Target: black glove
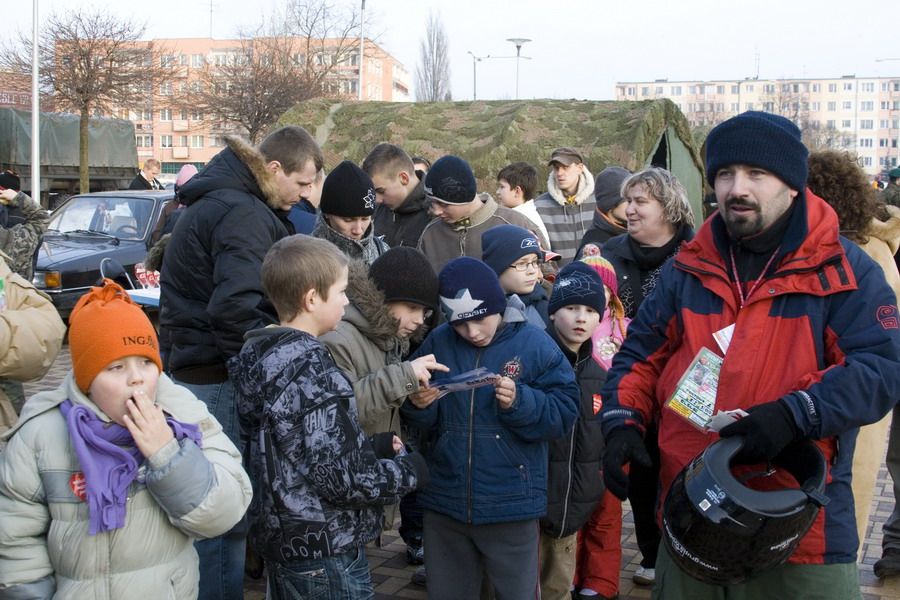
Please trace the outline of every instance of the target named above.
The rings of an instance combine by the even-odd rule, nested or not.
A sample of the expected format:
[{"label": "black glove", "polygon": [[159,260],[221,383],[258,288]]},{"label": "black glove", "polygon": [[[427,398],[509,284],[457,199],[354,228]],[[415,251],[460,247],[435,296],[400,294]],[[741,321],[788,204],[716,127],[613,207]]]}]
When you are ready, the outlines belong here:
[{"label": "black glove", "polygon": [[416,476],[416,489],[419,490],[425,487],[430,482],[430,476],[426,461],[422,455],[418,452],[414,452],[397,459],[399,461],[408,464],[413,468]]},{"label": "black glove", "polygon": [[382,433],[377,433],[370,437],[370,440],[377,459],[392,459],[397,455],[393,448],[393,438],[395,434],[392,432],[380,432]]},{"label": "black glove", "polygon": [[801,436],[786,402],[780,399],[749,408],[747,416],[723,428],[719,433],[722,438],[739,435],[745,437],[743,446],[735,458],[736,462],[745,464],[771,461],[775,457],[787,446]]},{"label": "black glove", "polygon": [[602,461],[604,481],[607,489],[622,501],[626,500],[628,492],[628,476],[622,468],[624,464],[633,461],[648,468],[652,463],[651,459],[647,452],[642,438],[638,430],[633,427],[626,426],[613,429],[606,438],[606,445]]}]

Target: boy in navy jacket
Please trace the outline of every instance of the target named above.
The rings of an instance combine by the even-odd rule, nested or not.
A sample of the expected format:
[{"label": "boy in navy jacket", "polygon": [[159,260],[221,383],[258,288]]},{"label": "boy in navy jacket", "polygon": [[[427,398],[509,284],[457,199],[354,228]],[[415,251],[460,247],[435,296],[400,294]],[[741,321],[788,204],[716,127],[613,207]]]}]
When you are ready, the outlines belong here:
[{"label": "boy in navy jacket", "polygon": [[[425,510],[424,534],[429,546],[425,557],[430,599],[478,597],[483,573],[487,574],[498,600],[527,598],[538,596],[538,519],[547,512],[547,443],[569,431],[576,417],[579,393],[573,370],[560,350],[543,331],[527,323],[517,296],[507,299],[492,269],[477,259],[462,257],[449,262],[440,273],[440,300],[447,322],[432,332],[417,351],[418,355],[432,354],[451,369],[450,373],[434,372],[431,389],[412,394],[402,408],[403,417],[426,432],[432,444],[427,455],[432,483],[419,492],[419,501]],[[497,376],[495,384],[436,397],[442,380],[483,366]]]}]

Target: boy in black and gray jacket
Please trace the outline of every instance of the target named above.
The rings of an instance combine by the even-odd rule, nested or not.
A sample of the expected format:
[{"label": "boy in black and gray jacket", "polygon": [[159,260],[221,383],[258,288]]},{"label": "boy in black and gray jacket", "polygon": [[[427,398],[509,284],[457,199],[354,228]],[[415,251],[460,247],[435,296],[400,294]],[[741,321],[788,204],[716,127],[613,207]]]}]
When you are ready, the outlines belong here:
[{"label": "boy in black and gray jacket", "polygon": [[373,595],[364,547],[380,533],[381,506],[395,502],[403,495],[427,483],[427,467],[419,454],[394,456],[403,449],[400,439],[388,432],[367,439],[358,422],[356,402],[350,382],[317,337],[334,328],[344,314],[348,270],[346,257],[330,242],[304,236],[291,236],[273,244],[262,265],[262,283],[279,316],[280,325],[248,332],[243,349],[229,363],[229,376],[235,384],[241,423],[250,435],[249,468],[255,493],[249,512],[251,547],[267,561],[270,594],[276,598],[307,597],[344,591],[354,598]]},{"label": "boy in black and gray jacket", "polygon": [[[605,488],[600,472],[604,443],[599,420],[595,417],[601,405],[599,392],[606,378],[606,372],[594,357],[592,336],[599,324],[607,304],[603,281],[593,268],[577,260],[559,271],[549,302],[548,311],[551,324],[547,331],[554,339],[574,369],[581,392],[578,417],[565,436],[551,442],[549,447],[548,496],[547,514],[541,519],[541,597],[547,600],[569,600],[573,579],[578,580],[579,586],[588,587],[582,579],[592,566],[589,559],[596,555],[595,540],[599,538],[603,554],[613,567],[617,581],[620,562],[613,554],[620,545],[618,539],[611,541],[608,535],[593,535],[593,528],[600,527],[605,531],[613,529],[615,524],[597,523],[595,510],[604,493]],[[617,589],[607,589],[591,580],[588,584],[601,589],[591,588],[598,600],[616,597]],[[579,540],[579,532],[591,520],[589,539]],[[584,551],[585,542],[592,551],[589,558]]]}]

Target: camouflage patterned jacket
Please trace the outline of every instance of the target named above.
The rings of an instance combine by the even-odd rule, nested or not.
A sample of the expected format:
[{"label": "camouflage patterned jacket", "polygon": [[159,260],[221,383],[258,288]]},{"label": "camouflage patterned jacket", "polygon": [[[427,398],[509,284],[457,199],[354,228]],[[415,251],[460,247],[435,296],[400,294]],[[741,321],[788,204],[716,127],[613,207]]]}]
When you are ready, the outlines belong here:
[{"label": "camouflage patterned jacket", "polygon": [[283,563],[330,556],[350,551],[375,539],[380,531],[381,506],[395,502],[427,478],[424,460],[418,453],[390,459],[378,459],[359,424],[353,389],[324,346],[309,333],[289,328],[273,326],[248,332],[242,352],[228,361],[230,379],[234,382],[242,426],[250,434],[249,469],[255,494],[249,510],[250,544],[263,559]]},{"label": "camouflage patterned jacket", "polygon": [[900,207],[900,185],[896,185],[891,182],[880,194],[880,198],[885,204]]},{"label": "camouflage patterned jacket", "polygon": [[42,235],[46,231],[49,219],[48,213],[26,194],[20,191],[9,205],[11,209],[7,224],[0,228],[0,250],[11,259],[9,263],[11,270],[29,281],[32,279],[35,253],[41,241]]}]

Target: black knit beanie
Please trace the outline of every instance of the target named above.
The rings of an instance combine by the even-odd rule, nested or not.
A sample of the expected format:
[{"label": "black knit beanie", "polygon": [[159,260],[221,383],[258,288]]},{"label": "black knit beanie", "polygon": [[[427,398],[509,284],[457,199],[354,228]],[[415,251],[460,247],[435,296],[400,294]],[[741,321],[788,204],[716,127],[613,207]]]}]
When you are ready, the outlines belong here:
[{"label": "black knit beanie", "polygon": [[476,179],[470,166],[464,159],[451,155],[446,155],[437,160],[425,176],[424,186],[425,194],[444,203],[459,204],[469,203],[474,200],[477,192]]},{"label": "black knit beanie", "polygon": [[712,129],[707,138],[706,171],[708,183],[714,187],[716,174],[719,169],[734,164],[742,164],[759,167],[771,172],[788,185],[791,189],[802,192],[806,186],[808,171],[808,151],[802,141],[799,128],[789,120],[779,115],[756,111],[748,111],[725,121]]},{"label": "black knit beanie", "polygon": [[369,270],[369,275],[378,289],[382,291],[386,302],[409,302],[421,305],[436,311],[438,307],[439,283],[437,274],[423,253],[413,248],[400,246],[388,250],[372,263]]},{"label": "black knit beanie", "polygon": [[631,174],[628,170],[617,166],[612,166],[604,169],[596,176],[595,181],[594,193],[596,201],[596,209],[604,213],[607,213],[612,210],[622,202],[621,189],[622,184]]},{"label": "black knit beanie", "polygon": [[319,209],[325,214],[343,217],[360,217],[371,216],[375,209],[375,196],[374,185],[370,177],[361,169],[351,161],[345,160],[328,174],[323,185]]}]

